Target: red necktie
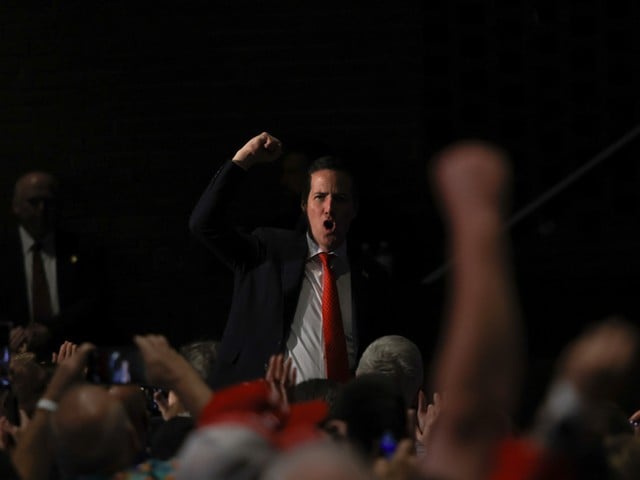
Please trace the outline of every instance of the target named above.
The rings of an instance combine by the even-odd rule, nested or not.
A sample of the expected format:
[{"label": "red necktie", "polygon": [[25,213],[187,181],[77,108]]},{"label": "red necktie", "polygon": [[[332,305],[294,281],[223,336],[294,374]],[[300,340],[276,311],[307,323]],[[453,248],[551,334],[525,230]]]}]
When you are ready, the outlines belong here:
[{"label": "red necktie", "polygon": [[326,373],[328,379],[343,382],[349,380],[350,376],[348,358],[345,338],[340,309],[338,293],[335,279],[329,264],[329,254],[322,251],[319,255],[323,265],[322,322],[325,356]]},{"label": "red necktie", "polygon": [[40,323],[52,317],[52,309],[49,288],[44,269],[41,251],[42,245],[38,243],[34,243],[32,247],[33,268],[32,269],[32,296],[33,320]]}]

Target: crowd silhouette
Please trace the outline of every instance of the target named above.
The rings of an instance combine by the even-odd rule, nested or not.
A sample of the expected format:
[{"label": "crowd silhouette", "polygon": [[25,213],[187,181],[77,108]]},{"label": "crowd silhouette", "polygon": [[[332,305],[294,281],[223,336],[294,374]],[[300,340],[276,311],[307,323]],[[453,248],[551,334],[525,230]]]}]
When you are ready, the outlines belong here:
[{"label": "crowd silhouette", "polygon": [[[280,159],[285,142],[265,131],[248,140],[216,173],[194,209],[189,222],[193,235],[232,271],[234,284],[229,316],[223,335],[175,345],[161,332],[140,332],[131,338],[144,365],[144,378],[103,381],[86,375],[90,364],[101,339],[85,329],[101,299],[93,279],[100,273],[99,263],[88,262],[91,272],[74,270],[84,257],[80,250],[64,250],[54,221],[57,180],[47,172],[30,172],[17,180],[13,208],[19,224],[5,239],[14,241],[14,268],[5,272],[0,299],[0,320],[13,327],[7,340],[10,357],[8,384],[3,388],[0,421],[0,478],[26,480],[175,478],[185,480],[368,479],[372,480],[499,479],[631,479],[640,477],[640,331],[633,320],[613,313],[581,331],[565,346],[549,373],[550,381],[530,423],[522,424],[517,415],[528,385],[525,316],[520,305],[508,228],[512,187],[511,157],[501,146],[478,139],[455,140],[427,160],[427,183],[440,207],[450,261],[438,339],[410,338],[399,331],[392,304],[402,300],[385,263],[364,257],[348,233],[359,208],[357,181],[346,160],[327,153],[303,163],[308,167],[293,210],[277,216],[279,224],[246,231],[236,223],[233,196],[251,168]],[[317,255],[332,254],[344,336],[330,342],[323,327],[323,270]],[[51,306],[47,318],[36,317],[34,303],[36,243],[42,243]],[[332,376],[329,360],[336,341],[343,342],[348,378]],[[70,261],[78,292],[71,294],[62,272]],[[433,355],[426,359],[419,346],[435,343]],[[415,322],[434,321],[418,310],[412,317]]]}]

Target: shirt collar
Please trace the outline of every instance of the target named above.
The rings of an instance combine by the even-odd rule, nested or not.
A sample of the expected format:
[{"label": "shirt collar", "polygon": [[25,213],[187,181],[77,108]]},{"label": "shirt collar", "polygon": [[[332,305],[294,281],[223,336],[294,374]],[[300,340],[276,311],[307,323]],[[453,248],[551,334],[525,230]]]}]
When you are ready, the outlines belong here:
[{"label": "shirt collar", "polygon": [[[322,251],[316,242],[312,238],[307,230],[306,238],[308,249],[308,255],[307,260],[317,255]],[[327,252],[336,256],[345,261],[346,261],[347,257],[347,245],[346,240],[340,247],[335,250]]]},{"label": "shirt collar", "polygon": [[[19,226],[19,231],[23,252],[25,256],[30,253],[33,246],[36,242],[33,238],[23,226]],[[55,250],[54,245],[54,237],[53,233],[48,233],[44,238],[41,243],[42,243],[42,250],[47,253],[53,254]]]}]

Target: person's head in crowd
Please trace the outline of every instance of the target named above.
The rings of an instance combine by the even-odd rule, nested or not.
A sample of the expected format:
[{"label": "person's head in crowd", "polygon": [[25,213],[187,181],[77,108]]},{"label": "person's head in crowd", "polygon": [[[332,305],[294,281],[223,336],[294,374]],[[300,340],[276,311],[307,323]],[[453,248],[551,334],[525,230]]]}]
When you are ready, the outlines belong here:
[{"label": "person's head in crowd", "polygon": [[545,399],[538,410],[531,431],[531,435],[553,452],[568,459],[578,478],[603,478],[607,469],[606,459],[607,453],[603,447],[604,439],[612,435],[633,435],[633,428],[628,422],[629,414],[638,403],[639,390],[637,385],[640,345],[640,338],[637,326],[624,317],[612,315],[588,325],[566,344],[558,358],[556,368]]},{"label": "person's head in crowd", "polygon": [[145,394],[139,385],[132,384],[125,384],[121,385],[110,385],[107,392],[118,399],[123,405],[131,423],[137,433],[139,440],[139,450],[137,453],[137,461],[141,461],[148,456],[148,449],[150,430],[150,414]]},{"label": "person's head in crowd", "polygon": [[210,377],[214,369],[217,359],[217,354],[218,342],[214,340],[196,340],[191,342],[184,344],[179,347],[179,353],[186,358],[189,363],[197,370],[203,380],[207,381]]},{"label": "person's head in crowd", "polygon": [[[218,342],[213,340],[197,340],[184,344],[179,347],[178,351],[188,362],[198,374],[203,381],[208,382],[211,376],[217,360],[217,352]],[[167,391],[157,391],[154,395],[154,399],[159,406],[161,415],[165,421],[177,416],[184,416],[188,415],[186,409],[175,391],[169,390]]]},{"label": "person's head in crowd", "polygon": [[313,400],[324,400],[329,406],[334,405],[337,392],[341,384],[334,380],[323,378],[313,378],[301,382],[293,386],[291,396],[291,401],[295,402]]},{"label": "person's head in crowd", "polygon": [[372,479],[368,465],[363,460],[360,454],[349,448],[326,441],[318,441],[295,448],[279,455],[264,471],[259,480],[368,480]]},{"label": "person's head in crowd", "polygon": [[114,395],[110,394],[105,386],[90,384],[81,384],[70,388],[65,392],[59,402],[57,411],[51,417],[52,440],[56,461],[63,475],[76,476],[84,474],[112,474],[133,465],[140,450],[140,439],[122,402]]},{"label": "person's head in crowd", "polygon": [[46,172],[34,171],[23,175],[16,181],[12,203],[12,211],[23,228],[36,240],[41,240],[55,228],[56,216],[56,207],[58,191],[58,182],[54,176]]},{"label": "person's head in crowd", "polygon": [[302,195],[302,208],[306,215],[311,236],[323,251],[331,251],[340,247],[345,241],[358,209],[358,198],[354,178],[346,164],[340,157],[330,156],[325,156],[317,159],[310,165],[308,172],[308,180],[304,187]]},{"label": "person's head in crowd", "polygon": [[[161,421],[155,423],[150,441],[150,454],[152,458],[167,460],[175,456],[190,432],[195,428],[195,422],[175,391],[171,389],[167,391],[157,391],[153,394],[153,398],[160,411]],[[204,382],[208,381],[215,365],[217,358],[217,348],[218,342],[213,340],[196,340],[179,346],[178,351],[189,363]]]},{"label": "person's head in crowd", "polygon": [[636,381],[640,376],[640,328],[629,319],[618,315],[611,315],[589,325],[564,347],[559,359],[556,374],[556,382],[564,381],[572,385],[577,391],[582,399],[591,403],[614,402],[629,416],[640,406],[640,388]]},{"label": "person's head in crowd", "polygon": [[386,376],[377,374],[363,374],[342,385],[338,392],[325,423],[325,429],[337,439],[342,440],[351,445],[367,459],[373,459],[383,455],[380,444],[387,439],[397,442],[409,436],[405,403],[402,393],[395,382]]},{"label": "person's head in crowd", "polygon": [[265,437],[247,427],[235,424],[223,424],[199,428],[190,433],[177,455],[177,466],[175,474],[176,480],[257,480],[265,466],[278,452]]},{"label": "person's head in crowd", "polygon": [[358,363],[356,370],[356,376],[377,373],[387,376],[397,382],[403,394],[407,408],[415,407],[417,396],[424,383],[424,367],[422,355],[416,344],[406,337],[399,335],[388,335],[379,338],[372,342],[364,351]]},{"label": "person's head in crowd", "polygon": [[619,434],[606,436],[604,440],[604,448],[608,466],[610,471],[609,478],[612,480],[635,480],[640,478],[640,438],[628,433],[623,433]]},{"label": "person's head in crowd", "polygon": [[51,370],[37,361],[36,355],[31,352],[25,352],[12,355],[10,366],[10,376],[11,390],[14,394],[18,403],[18,407],[26,413],[28,417],[32,417],[37,401],[42,395],[46,387],[51,374]]}]

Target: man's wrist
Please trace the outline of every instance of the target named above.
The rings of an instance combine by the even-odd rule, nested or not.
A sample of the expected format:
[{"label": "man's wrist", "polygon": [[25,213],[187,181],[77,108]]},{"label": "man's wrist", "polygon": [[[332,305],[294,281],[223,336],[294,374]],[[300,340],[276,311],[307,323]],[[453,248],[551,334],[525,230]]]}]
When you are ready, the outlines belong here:
[{"label": "man's wrist", "polygon": [[250,169],[252,165],[252,163],[250,159],[249,161],[247,156],[240,156],[237,154],[232,158],[232,162],[234,163],[241,168],[246,171]]}]

